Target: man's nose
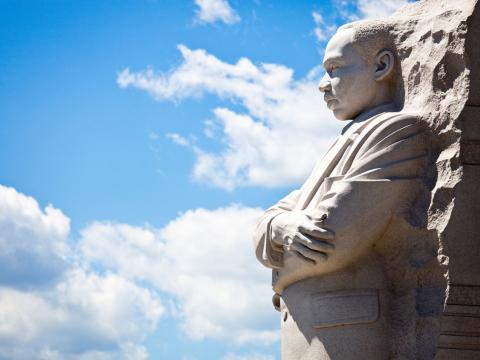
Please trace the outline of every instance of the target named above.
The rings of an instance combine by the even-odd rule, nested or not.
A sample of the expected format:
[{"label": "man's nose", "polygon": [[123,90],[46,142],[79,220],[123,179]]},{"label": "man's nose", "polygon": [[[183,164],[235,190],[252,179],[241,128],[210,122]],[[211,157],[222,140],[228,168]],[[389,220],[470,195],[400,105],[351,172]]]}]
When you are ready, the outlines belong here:
[{"label": "man's nose", "polygon": [[319,84],[319,90],[324,93],[328,91],[331,91],[331,84],[329,75],[326,72],[325,74],[322,78]]}]

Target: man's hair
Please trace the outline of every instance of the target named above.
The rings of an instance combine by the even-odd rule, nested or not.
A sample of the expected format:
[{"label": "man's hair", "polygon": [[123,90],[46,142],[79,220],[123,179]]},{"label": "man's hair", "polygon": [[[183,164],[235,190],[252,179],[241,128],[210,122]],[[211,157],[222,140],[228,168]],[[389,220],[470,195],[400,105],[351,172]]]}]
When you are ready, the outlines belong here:
[{"label": "man's hair", "polygon": [[380,20],[361,20],[344,25],[338,28],[338,31],[350,29],[354,30],[353,41],[353,45],[366,61],[372,60],[381,50],[390,50],[396,57],[396,54],[392,31],[394,27],[390,23]]}]

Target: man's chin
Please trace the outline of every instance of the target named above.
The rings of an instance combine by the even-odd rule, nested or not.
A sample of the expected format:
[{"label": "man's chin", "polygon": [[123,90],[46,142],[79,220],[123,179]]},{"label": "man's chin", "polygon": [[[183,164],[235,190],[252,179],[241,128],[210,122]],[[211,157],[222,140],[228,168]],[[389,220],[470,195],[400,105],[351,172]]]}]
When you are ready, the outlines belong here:
[{"label": "man's chin", "polygon": [[334,117],[338,120],[342,121],[351,120],[352,118],[350,114],[344,111],[340,108],[336,108],[332,110],[333,112]]}]

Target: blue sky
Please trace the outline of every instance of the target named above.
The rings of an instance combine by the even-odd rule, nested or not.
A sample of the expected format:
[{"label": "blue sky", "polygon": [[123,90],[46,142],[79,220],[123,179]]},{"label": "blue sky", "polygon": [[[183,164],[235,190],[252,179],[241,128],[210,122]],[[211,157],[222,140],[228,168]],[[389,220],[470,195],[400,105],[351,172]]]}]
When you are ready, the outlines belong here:
[{"label": "blue sky", "polygon": [[407,1],[403,0],[286,1],[164,0],[81,1],[65,0],[0,0],[0,165],[0,359],[71,359],[266,360],[279,359],[278,320],[270,302],[269,271],[255,262],[251,238],[255,221],[264,209],[299,185],[342,127],[327,110],[315,86],[323,73],[320,66],[323,47],[338,25],[357,19],[387,16]]}]

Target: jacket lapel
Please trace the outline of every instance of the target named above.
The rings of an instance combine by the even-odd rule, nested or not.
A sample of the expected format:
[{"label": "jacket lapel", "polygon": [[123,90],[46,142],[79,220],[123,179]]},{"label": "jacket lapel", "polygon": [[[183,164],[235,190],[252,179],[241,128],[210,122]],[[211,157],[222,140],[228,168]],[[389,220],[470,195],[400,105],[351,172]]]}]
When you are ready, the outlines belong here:
[{"label": "jacket lapel", "polygon": [[332,171],[345,154],[345,152],[356,137],[369,122],[377,117],[375,116],[369,119],[359,122],[353,122],[343,135],[339,138],[322,159],[318,162],[313,171],[303,186],[301,195],[295,209],[301,210],[305,209],[308,205],[318,190],[324,179],[330,175]]}]

